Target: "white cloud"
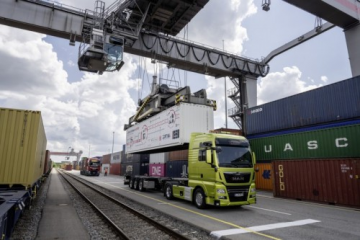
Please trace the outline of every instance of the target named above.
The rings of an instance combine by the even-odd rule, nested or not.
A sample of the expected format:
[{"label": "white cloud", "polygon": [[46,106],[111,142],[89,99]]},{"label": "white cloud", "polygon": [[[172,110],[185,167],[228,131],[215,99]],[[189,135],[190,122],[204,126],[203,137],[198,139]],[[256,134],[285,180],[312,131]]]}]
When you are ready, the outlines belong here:
[{"label": "white cloud", "polygon": [[109,149],[108,145],[112,143],[112,131],[116,132],[117,145],[115,150],[121,150],[121,143],[125,143],[125,134],[123,130],[124,125],[136,109],[136,105],[129,94],[128,90],[137,88],[137,81],[131,78],[137,67],[136,63],[129,55],[125,55],[125,65],[120,72],[108,73],[101,75],[85,74],[79,82],[68,83],[67,74],[63,67],[63,63],[57,57],[50,44],[43,41],[44,35],[6,27],[0,25],[0,58],[7,60],[0,65],[0,98],[3,102],[2,107],[37,110],[41,110],[48,140],[48,149],[55,151],[64,151],[71,145],[76,151],[87,149],[90,143],[93,154],[100,155]]},{"label": "white cloud", "polygon": [[322,86],[322,84],[316,85],[311,85],[301,79],[301,71],[295,66],[291,67],[285,67],[282,72],[269,73],[267,76],[259,80],[258,81],[258,87],[257,91],[258,101],[258,105],[286,97],[306,91]]},{"label": "white cloud", "polygon": [[329,79],[328,78],[327,76],[321,76],[321,80],[322,82],[327,83]]}]

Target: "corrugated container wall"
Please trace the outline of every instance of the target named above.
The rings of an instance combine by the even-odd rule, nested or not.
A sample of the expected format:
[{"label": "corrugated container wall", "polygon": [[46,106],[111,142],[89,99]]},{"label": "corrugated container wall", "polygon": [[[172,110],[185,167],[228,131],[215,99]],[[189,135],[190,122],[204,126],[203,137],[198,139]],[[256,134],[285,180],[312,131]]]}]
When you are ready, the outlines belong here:
[{"label": "corrugated container wall", "polygon": [[309,131],[309,129],[303,129],[304,132],[298,132],[287,134],[270,136],[252,139],[249,140],[252,149],[255,153],[258,162],[269,160],[317,158],[333,158],[356,157],[360,157],[359,136],[360,138],[360,124],[350,125],[346,125]]},{"label": "corrugated container wall", "polygon": [[113,163],[115,164],[111,164],[110,167],[110,174],[114,175],[118,175],[118,176],[120,175],[121,167],[120,163]]},{"label": "corrugated container wall", "polygon": [[122,163],[127,163],[144,162],[149,162],[149,154],[125,154],[125,158],[122,161]]},{"label": "corrugated container wall", "polygon": [[46,153],[46,147],[47,141],[43,123],[41,113],[37,111],[31,111],[0,108],[0,184],[9,185],[19,184],[27,187],[31,186],[39,180],[43,175]]},{"label": "corrugated container wall", "polygon": [[268,132],[319,124],[324,123],[350,119],[356,118],[360,118],[360,76],[359,76],[319,88],[265,104],[250,108],[246,112],[246,135]]},{"label": "corrugated container wall", "polygon": [[164,177],[166,173],[166,164],[164,163],[150,163],[149,166],[149,176],[151,176]]},{"label": "corrugated container wall", "polygon": [[113,163],[116,164],[120,164],[121,162],[121,150],[120,152],[116,152],[111,155],[111,159],[110,161],[113,165]]},{"label": "corrugated container wall", "polygon": [[106,154],[108,155],[103,155],[102,160],[102,164],[109,164],[110,163],[111,155],[112,154]]},{"label": "corrugated container wall", "polygon": [[275,188],[274,192],[276,197],[280,197],[334,204],[360,208],[360,158],[355,159],[318,160],[301,160],[295,161],[291,160],[279,161],[273,161],[273,168],[275,172]]},{"label": "corrugated container wall", "polygon": [[188,178],[188,161],[186,160],[179,160],[175,161],[170,161],[166,163],[166,177],[181,178]]},{"label": "corrugated container wall", "polygon": [[273,190],[273,175],[272,164],[270,163],[257,163],[254,168],[259,170],[257,171],[255,177],[256,189],[271,191]]},{"label": "corrugated container wall", "polygon": [[186,160],[188,159],[188,150],[182,150],[178,151],[173,151],[169,152],[169,161],[173,161]]},{"label": "corrugated container wall", "polygon": [[162,163],[162,164],[167,162],[169,159],[169,153],[167,152],[165,153],[156,153],[150,154],[149,164],[150,163]]},{"label": "corrugated container wall", "polygon": [[49,173],[49,172],[51,168],[50,153],[50,151],[48,150],[46,150],[45,159],[44,165],[44,169],[43,174],[45,174]]},{"label": "corrugated container wall", "polygon": [[144,175],[149,173],[149,162],[133,162],[135,163],[131,163],[121,164],[126,166],[124,166],[125,171],[125,173],[128,169],[132,171],[131,174],[131,176],[140,175]]}]

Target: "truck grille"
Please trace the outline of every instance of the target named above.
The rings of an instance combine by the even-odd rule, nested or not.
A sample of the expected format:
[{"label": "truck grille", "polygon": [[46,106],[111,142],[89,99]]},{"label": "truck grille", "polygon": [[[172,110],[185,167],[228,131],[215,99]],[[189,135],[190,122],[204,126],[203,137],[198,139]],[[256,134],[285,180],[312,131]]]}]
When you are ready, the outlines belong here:
[{"label": "truck grille", "polygon": [[248,196],[249,186],[237,186],[231,187],[233,186],[228,186],[227,189],[229,197],[230,202],[233,202],[246,201]]},{"label": "truck grille", "polygon": [[225,178],[227,183],[248,183],[250,180],[251,173],[243,173],[229,172],[225,172],[224,175]]}]

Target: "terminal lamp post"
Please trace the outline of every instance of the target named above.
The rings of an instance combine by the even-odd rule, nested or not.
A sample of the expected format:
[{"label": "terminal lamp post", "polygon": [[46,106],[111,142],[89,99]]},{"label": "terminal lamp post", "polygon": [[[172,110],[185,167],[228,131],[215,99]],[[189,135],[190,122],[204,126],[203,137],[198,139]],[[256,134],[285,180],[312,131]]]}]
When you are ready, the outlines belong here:
[{"label": "terminal lamp post", "polygon": [[262,9],[265,11],[269,11],[270,9],[271,0],[263,0],[262,3]]}]

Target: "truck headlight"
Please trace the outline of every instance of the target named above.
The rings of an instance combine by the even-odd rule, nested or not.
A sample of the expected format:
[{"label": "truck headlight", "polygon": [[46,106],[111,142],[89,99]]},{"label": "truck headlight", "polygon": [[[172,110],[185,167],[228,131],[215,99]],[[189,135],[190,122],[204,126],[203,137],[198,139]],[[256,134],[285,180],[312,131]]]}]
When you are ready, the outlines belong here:
[{"label": "truck headlight", "polygon": [[217,189],[217,193],[220,194],[226,194],[226,193],[225,189]]}]

